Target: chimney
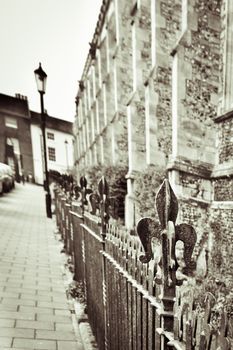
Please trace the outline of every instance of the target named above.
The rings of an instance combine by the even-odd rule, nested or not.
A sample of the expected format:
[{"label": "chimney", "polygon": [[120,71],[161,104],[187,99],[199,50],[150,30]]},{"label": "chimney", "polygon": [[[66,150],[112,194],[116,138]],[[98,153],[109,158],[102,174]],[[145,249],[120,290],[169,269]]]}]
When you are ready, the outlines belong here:
[{"label": "chimney", "polygon": [[16,98],[27,101],[27,96],[19,94],[20,93],[16,93],[15,96]]}]

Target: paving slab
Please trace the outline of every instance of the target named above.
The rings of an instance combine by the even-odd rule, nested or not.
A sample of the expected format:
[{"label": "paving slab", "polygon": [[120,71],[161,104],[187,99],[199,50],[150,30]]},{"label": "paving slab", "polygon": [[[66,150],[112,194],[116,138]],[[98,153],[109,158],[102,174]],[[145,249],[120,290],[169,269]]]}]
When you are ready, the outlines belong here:
[{"label": "paving slab", "polygon": [[63,260],[60,252],[61,248],[54,234],[55,226],[55,220],[46,218],[45,199],[45,194],[42,187],[30,184],[24,186],[19,184],[13,191],[0,197],[0,235],[1,239],[0,250],[0,349],[26,349],[83,350],[85,347],[82,341],[73,317],[73,309],[70,302],[67,302],[63,271]]}]

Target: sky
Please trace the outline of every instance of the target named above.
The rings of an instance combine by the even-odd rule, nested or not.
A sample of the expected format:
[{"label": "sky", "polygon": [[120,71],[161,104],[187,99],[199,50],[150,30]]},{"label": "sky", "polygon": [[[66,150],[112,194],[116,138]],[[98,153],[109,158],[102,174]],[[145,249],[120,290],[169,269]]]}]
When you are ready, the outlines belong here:
[{"label": "sky", "polygon": [[0,93],[13,96],[17,93],[27,96],[30,110],[40,112],[40,100],[35,81],[34,70],[38,68],[40,61],[47,76],[47,86],[44,98],[44,105],[49,115],[58,118],[73,121],[75,114],[75,98],[78,87],[78,81],[81,77],[89,49],[89,43],[92,39],[100,11],[102,0],[0,0]]}]

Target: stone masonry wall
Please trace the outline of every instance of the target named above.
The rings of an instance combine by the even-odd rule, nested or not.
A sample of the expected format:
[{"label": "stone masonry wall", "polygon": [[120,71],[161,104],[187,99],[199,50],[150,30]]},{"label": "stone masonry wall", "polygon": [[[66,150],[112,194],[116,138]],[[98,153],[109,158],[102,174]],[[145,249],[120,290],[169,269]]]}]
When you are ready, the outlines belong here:
[{"label": "stone masonry wall", "polygon": [[132,42],[130,26],[131,24],[131,17],[130,12],[131,4],[122,0],[118,1],[118,12],[114,13],[117,18],[119,26],[117,46],[115,50],[113,58],[114,58],[116,81],[115,89],[116,93],[117,113],[113,125],[113,130],[115,141],[115,164],[119,164],[128,166],[128,142],[127,119],[127,103],[129,94],[132,92],[133,88],[132,59]]},{"label": "stone masonry wall", "polygon": [[210,266],[212,274],[221,281],[225,283],[228,288],[230,287],[233,288],[233,251],[232,247],[233,237],[232,225],[233,219],[233,209],[212,209],[210,221],[210,225],[213,235],[211,260],[210,262],[211,266]]},{"label": "stone masonry wall", "polygon": [[192,69],[192,80],[187,80],[186,91],[186,97],[183,103],[188,107],[187,112],[189,116],[199,120],[207,126],[212,125],[211,121],[216,115],[216,108],[218,100],[219,72],[220,54],[220,35],[221,31],[220,10],[220,1],[209,1],[199,0],[195,2],[194,10],[197,20],[197,28],[192,30],[192,40],[191,45],[185,47],[185,60],[187,60],[191,63]]},{"label": "stone masonry wall", "polygon": [[214,193],[214,200],[217,201],[233,201],[233,177],[226,177],[224,178],[220,178],[216,179],[213,181]]},{"label": "stone masonry wall", "polygon": [[182,187],[182,192],[184,197],[190,197],[205,201],[210,201],[211,199],[211,186],[210,181],[204,178],[197,175],[192,174],[188,174],[184,172],[180,171],[179,174],[179,182]]},{"label": "stone masonry wall", "polygon": [[[221,0],[212,1],[197,0],[188,2],[187,28],[175,49],[175,53],[178,63],[176,72],[177,76],[177,116],[173,115],[175,128],[177,122],[177,161],[175,172],[179,174],[175,178],[175,188],[179,191],[180,201],[180,208],[179,221],[183,221],[193,225],[196,230],[198,238],[195,250],[197,255],[209,246],[209,241],[213,235],[210,225],[211,209],[210,204],[213,198],[213,190],[210,177],[211,171],[216,161],[216,144],[217,126],[214,122],[218,110],[219,98],[219,84],[221,77],[220,70],[221,58],[221,42],[220,37],[222,32],[221,21]],[[191,169],[183,172],[182,166],[178,164],[181,160],[186,160],[196,169],[194,174]],[[212,257],[212,251],[209,256]]]},{"label": "stone masonry wall", "polygon": [[219,124],[219,145],[218,149],[219,161],[220,164],[228,161],[232,160],[233,150],[233,118],[226,120]]},{"label": "stone masonry wall", "polygon": [[213,208],[205,204],[200,205],[198,202],[188,200],[180,202],[179,218],[179,222],[185,222],[191,224],[195,228],[197,235],[197,243],[195,247],[194,254],[196,258],[206,249],[208,252],[208,267],[209,275],[225,283],[228,289],[233,287],[233,252],[232,247],[233,235],[232,231],[233,213],[233,209]]},{"label": "stone masonry wall", "polygon": [[179,66],[178,64],[177,79],[178,109],[177,113],[178,117],[178,155],[191,159],[213,164],[215,163],[215,125],[212,119],[217,115],[218,99],[218,91],[220,75],[219,73],[220,55],[220,40],[221,28],[220,1],[205,0],[197,0],[193,2],[188,2],[188,7],[187,30],[184,35],[178,46],[177,51]]},{"label": "stone masonry wall", "polygon": [[204,203],[201,203],[197,201],[188,199],[184,200],[181,199],[179,203],[179,223],[185,223],[190,224],[195,228],[197,235],[197,247],[199,243],[205,236],[208,237],[209,225],[208,227],[209,208],[208,204]]},{"label": "stone masonry wall", "polygon": [[218,90],[219,94],[218,111],[220,114],[223,110],[224,102],[224,83],[225,79],[224,74],[224,56],[225,50],[226,44],[225,46],[226,40],[226,22],[227,24],[226,2],[229,0],[222,0],[220,3],[220,10],[221,26],[220,45],[220,49],[219,70],[219,88]]},{"label": "stone masonry wall", "polygon": [[131,26],[131,22],[132,18],[130,13],[131,5],[130,3],[123,0],[119,0],[118,3],[118,15],[117,13],[119,24],[119,48],[116,56],[117,68],[117,89],[118,103],[119,109],[126,117],[126,107],[128,100],[129,96],[133,90],[133,83],[132,60],[132,45]]},{"label": "stone masonry wall", "polygon": [[156,33],[156,69],[153,80],[154,84],[154,90],[158,97],[158,101],[156,105],[155,117],[157,122],[157,134],[158,150],[163,153],[166,160],[172,151],[172,107],[171,103],[172,99],[172,61],[171,52],[181,33],[181,0],[177,0],[175,1],[157,1],[158,5],[156,7],[156,20],[157,24]]},{"label": "stone masonry wall", "polygon": [[[88,157],[84,157],[88,143],[91,150],[90,165],[103,162],[107,165],[113,164],[131,166],[132,174],[128,178],[128,199],[132,199],[131,208],[134,208],[133,177],[134,170],[144,170],[149,163],[169,169],[169,176],[174,179],[172,184],[179,199],[179,221],[191,224],[195,227],[198,237],[195,254],[199,254],[201,249],[211,248],[210,256],[212,272],[220,276],[222,272],[232,278],[228,261],[232,258],[232,234],[229,228],[233,221],[232,210],[211,206],[219,202],[231,202],[233,197],[233,183],[232,176],[213,175],[212,169],[218,165],[231,164],[233,149],[233,117],[218,120],[222,96],[224,92],[224,50],[226,38],[225,26],[226,22],[226,0],[188,0],[187,14],[182,9],[183,0],[130,0],[109,1],[109,7],[103,15],[103,21],[97,34],[96,53],[91,59],[83,77],[85,90],[89,78],[90,102],[86,92],[79,91],[81,109],[77,112],[81,122],[77,125],[80,148],[79,155],[81,164],[87,161]],[[220,242],[223,252],[219,252],[213,242]],[[129,219],[133,217],[134,209],[125,214]],[[85,143],[82,139],[84,134],[89,135]],[[95,74],[89,74],[92,68]],[[218,147],[216,142],[218,135]],[[218,222],[220,226],[216,229]]]}]

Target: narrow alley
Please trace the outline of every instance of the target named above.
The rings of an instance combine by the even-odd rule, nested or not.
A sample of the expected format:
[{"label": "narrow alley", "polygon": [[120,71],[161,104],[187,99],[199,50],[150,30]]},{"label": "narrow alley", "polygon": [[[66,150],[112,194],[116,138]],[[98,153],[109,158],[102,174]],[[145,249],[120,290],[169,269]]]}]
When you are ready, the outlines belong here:
[{"label": "narrow alley", "polygon": [[19,185],[11,192],[0,197],[0,232],[1,236],[0,251],[0,349],[23,349],[82,350],[83,348],[71,308],[67,300],[62,270],[62,257],[60,253],[61,246],[54,234],[55,225],[54,221],[46,218],[44,192],[42,187],[26,184],[25,186]]}]

